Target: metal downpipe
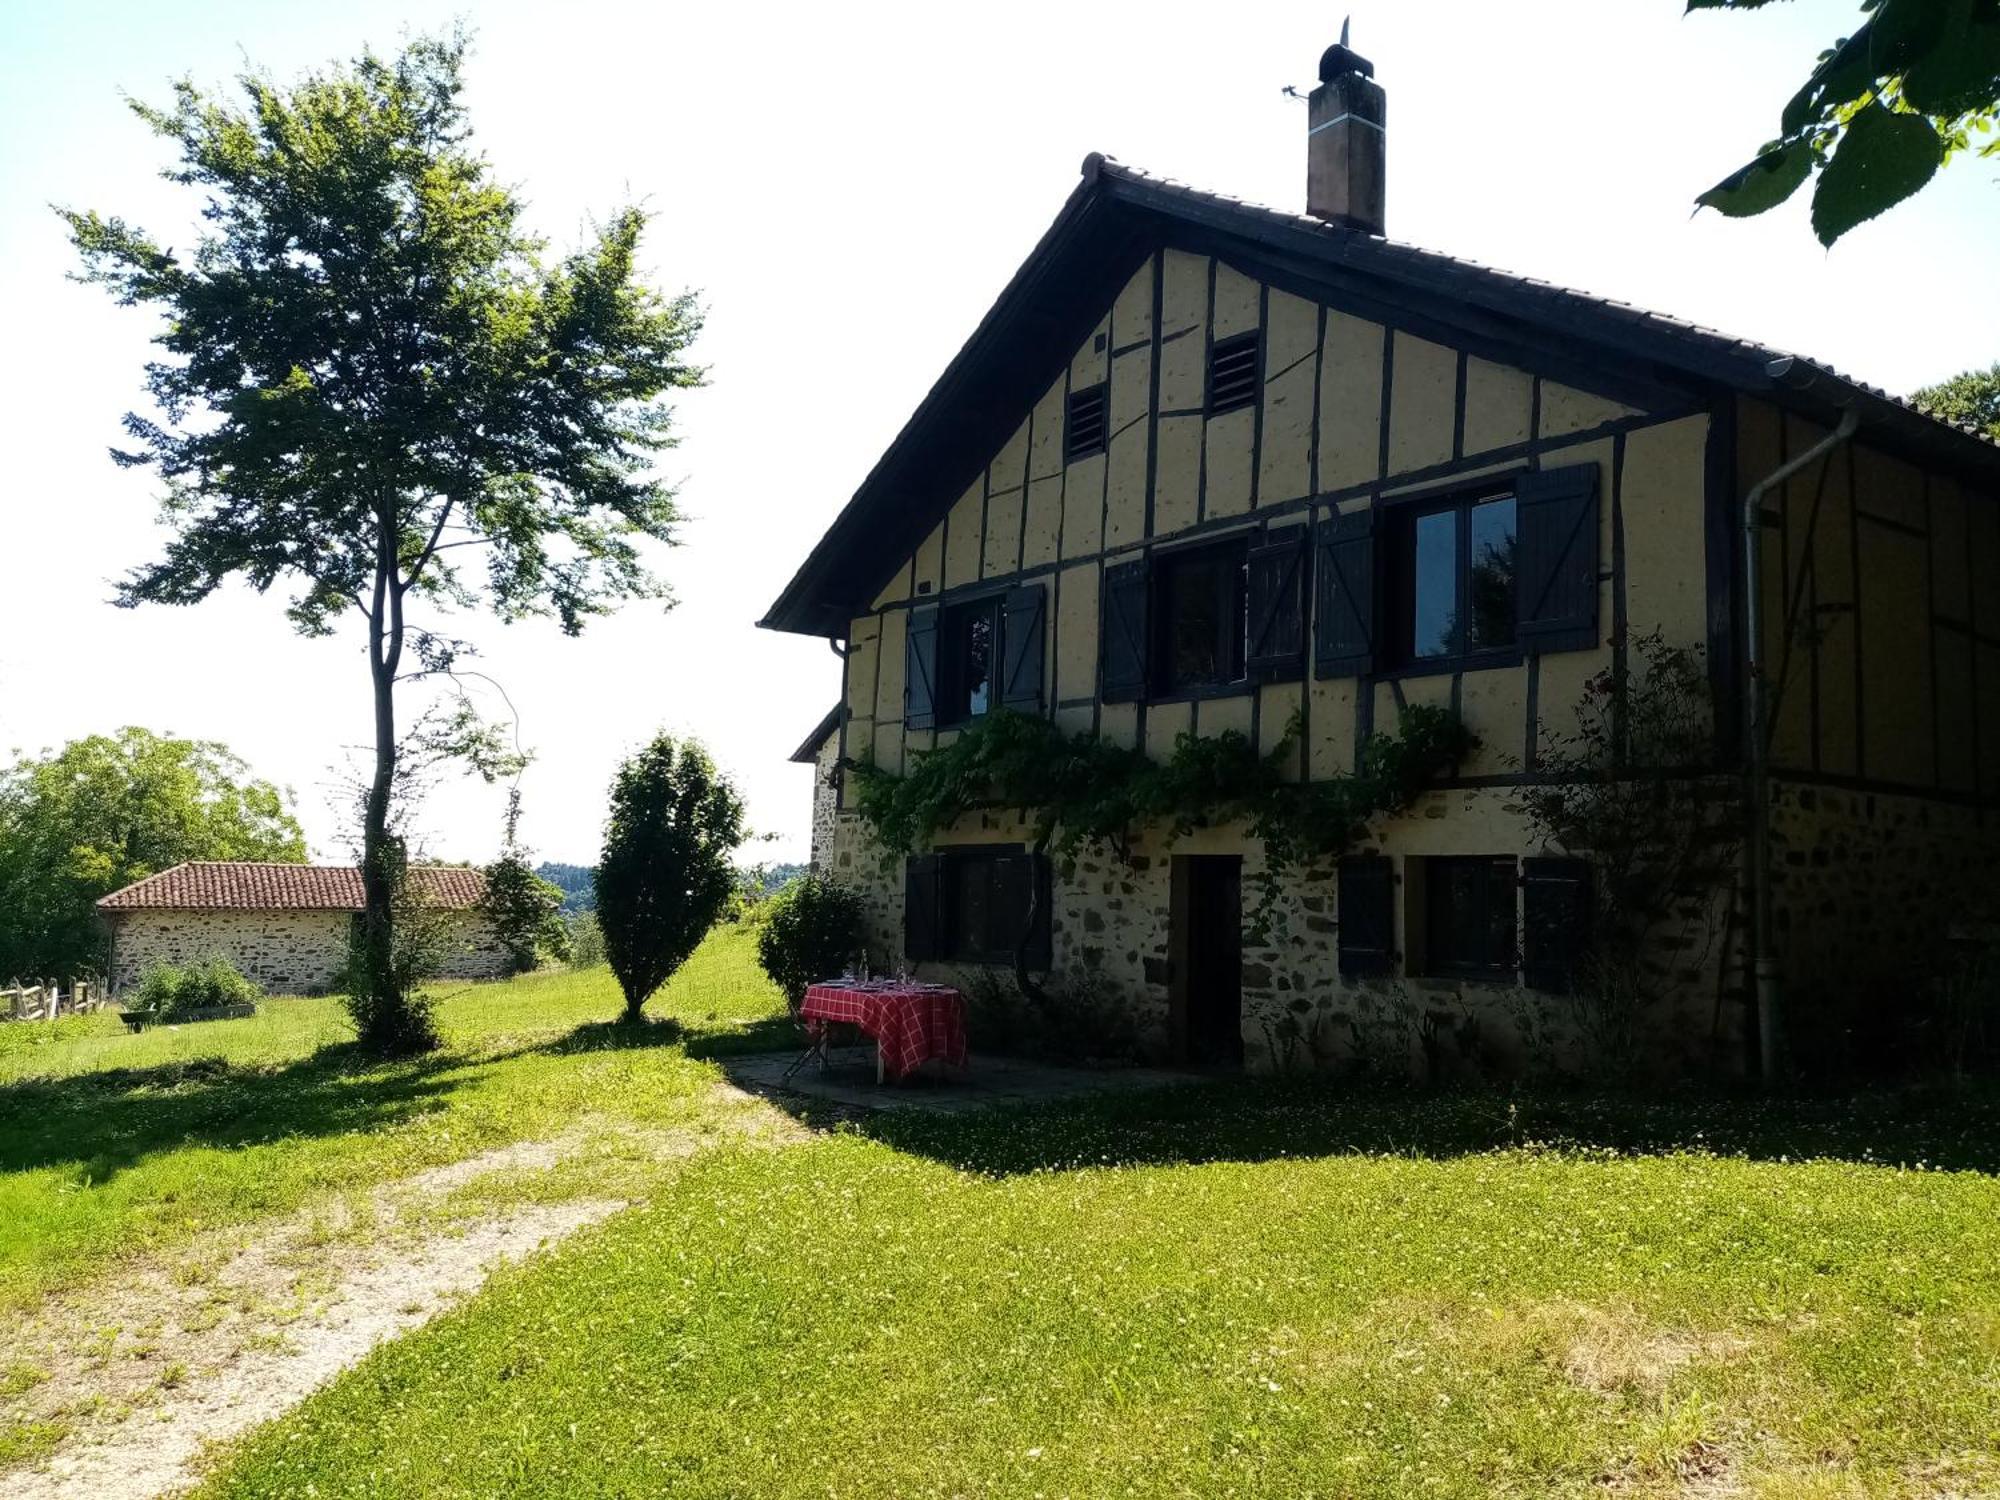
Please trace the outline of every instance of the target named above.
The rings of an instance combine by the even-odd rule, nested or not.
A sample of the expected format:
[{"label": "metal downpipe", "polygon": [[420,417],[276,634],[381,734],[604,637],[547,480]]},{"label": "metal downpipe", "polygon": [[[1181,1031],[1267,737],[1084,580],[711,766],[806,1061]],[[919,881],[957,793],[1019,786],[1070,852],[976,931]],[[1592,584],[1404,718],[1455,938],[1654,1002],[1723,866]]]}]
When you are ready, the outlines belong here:
[{"label": "metal downpipe", "polygon": [[1753,982],[1758,1030],[1759,1076],[1767,1087],[1777,1081],[1782,1052],[1782,990],[1773,923],[1769,837],[1770,739],[1769,715],[1772,707],[1766,688],[1761,587],[1763,501],[1768,492],[1829,454],[1854,435],[1860,420],[1852,406],[1843,409],[1836,427],[1828,435],[1754,484],[1744,498],[1742,512],[1745,604],[1746,668],[1744,687],[1744,748],[1746,783],[1745,869],[1751,904]]}]

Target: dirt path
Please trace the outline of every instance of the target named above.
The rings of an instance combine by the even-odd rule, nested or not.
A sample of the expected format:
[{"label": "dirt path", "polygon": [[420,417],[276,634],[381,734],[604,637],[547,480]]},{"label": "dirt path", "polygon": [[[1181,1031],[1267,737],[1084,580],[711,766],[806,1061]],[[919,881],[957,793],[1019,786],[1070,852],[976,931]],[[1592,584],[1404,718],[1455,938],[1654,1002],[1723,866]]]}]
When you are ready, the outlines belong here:
[{"label": "dirt path", "polygon": [[[63,1434],[39,1464],[0,1472],[0,1487],[11,1500],[133,1500],[176,1493],[198,1481],[206,1449],[282,1414],[382,1342],[416,1328],[479,1288],[496,1267],[521,1260],[628,1206],[624,1200],[602,1197],[516,1206],[436,1228],[431,1213],[449,1194],[495,1174],[552,1170],[584,1146],[590,1135],[581,1129],[554,1140],[516,1144],[386,1185],[375,1192],[354,1221],[330,1227],[323,1208],[215,1246],[221,1265],[212,1277],[185,1274],[202,1256],[183,1252],[175,1270],[148,1266],[55,1303],[0,1335],[0,1371],[29,1370],[42,1377],[0,1409],[16,1423],[46,1423]],[[638,1138],[664,1166],[721,1139],[783,1144],[804,1133],[778,1111],[726,1086],[718,1090],[720,1121],[710,1132],[648,1132]]]}]

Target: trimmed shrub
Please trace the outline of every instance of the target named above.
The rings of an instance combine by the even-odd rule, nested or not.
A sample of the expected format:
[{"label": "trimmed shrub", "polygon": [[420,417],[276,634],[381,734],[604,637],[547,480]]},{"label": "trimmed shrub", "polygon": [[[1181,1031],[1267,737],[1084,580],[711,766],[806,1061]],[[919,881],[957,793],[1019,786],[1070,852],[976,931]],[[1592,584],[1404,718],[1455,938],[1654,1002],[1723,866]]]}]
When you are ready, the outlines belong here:
[{"label": "trimmed shrub", "polygon": [[599,919],[609,963],[623,993],[627,1020],[638,1021],[645,1001],[673,974],[722,915],[736,882],[732,855],[744,839],[742,802],[735,789],[697,742],[660,735],[621,765],[613,782],[603,848],[596,879]]},{"label": "trimmed shrub", "polygon": [[217,957],[189,965],[155,964],[145,971],[132,1009],[149,1013],[162,1020],[171,1021],[197,1011],[241,1004],[252,1004],[262,998],[259,988],[224,959]]},{"label": "trimmed shrub", "polygon": [[758,934],[758,956],[765,973],[783,990],[791,1007],[799,1006],[807,986],[842,972],[864,942],[863,909],[858,895],[816,873],[805,874],[764,903],[763,922]]}]

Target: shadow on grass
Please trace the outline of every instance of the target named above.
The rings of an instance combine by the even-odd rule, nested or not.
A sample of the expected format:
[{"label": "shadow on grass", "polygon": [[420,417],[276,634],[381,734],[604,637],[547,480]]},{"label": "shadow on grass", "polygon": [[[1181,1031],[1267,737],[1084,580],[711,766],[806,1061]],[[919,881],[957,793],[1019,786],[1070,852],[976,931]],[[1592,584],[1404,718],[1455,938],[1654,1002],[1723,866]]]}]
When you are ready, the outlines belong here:
[{"label": "shadow on grass", "polygon": [[913,1109],[877,1112],[858,1123],[863,1134],[896,1148],[989,1176],[1110,1166],[1168,1165],[1370,1154],[1447,1158],[1515,1146],[1642,1155],[1706,1152],[1765,1160],[1825,1159],[1994,1173],[2000,1170],[2000,1089],[1865,1095],[1836,1100],[1744,1098],[1717,1094],[1632,1098],[1370,1089],[1339,1081],[1235,1080],[1102,1095],[1050,1106],[945,1114]]},{"label": "shadow on grass", "polygon": [[0,1086],[0,1173],[71,1164],[100,1184],[157,1152],[193,1147],[238,1148],[290,1136],[319,1136],[381,1130],[443,1107],[442,1096],[462,1083],[464,1072],[492,1061],[449,1052],[394,1062],[380,1062],[350,1042],[324,1047],[295,1062],[277,1066],[238,1066],[221,1057],[204,1057],[143,1068],[119,1068],[56,1079],[31,1079]]},{"label": "shadow on grass", "polygon": [[797,1028],[785,1016],[770,1017],[747,1023],[687,1023],[675,1018],[643,1018],[636,1023],[622,1016],[611,1021],[583,1022],[530,1050],[556,1056],[602,1051],[682,1047],[688,1057],[703,1059],[773,1051],[799,1045]]}]

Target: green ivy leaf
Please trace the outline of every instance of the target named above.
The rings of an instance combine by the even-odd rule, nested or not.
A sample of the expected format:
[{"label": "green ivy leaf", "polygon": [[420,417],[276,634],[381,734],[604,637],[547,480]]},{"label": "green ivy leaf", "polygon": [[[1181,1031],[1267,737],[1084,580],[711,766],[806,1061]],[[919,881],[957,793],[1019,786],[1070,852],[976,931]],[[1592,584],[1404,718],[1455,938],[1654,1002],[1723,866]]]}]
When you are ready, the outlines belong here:
[{"label": "green ivy leaf", "polygon": [[1816,185],[1812,207],[1813,228],[1823,245],[1831,247],[1843,234],[1922,189],[1942,164],[1942,143],[1928,120],[1920,115],[1896,113],[1876,101],[1863,108],[1849,122],[1839,146]]},{"label": "green ivy leaf", "polygon": [[1732,218],[1759,215],[1787,200],[1805,180],[1812,168],[1812,155],[1809,145],[1801,139],[1773,146],[1697,198],[1697,207],[1711,207]]}]

